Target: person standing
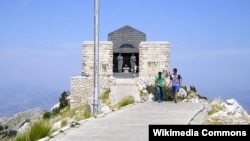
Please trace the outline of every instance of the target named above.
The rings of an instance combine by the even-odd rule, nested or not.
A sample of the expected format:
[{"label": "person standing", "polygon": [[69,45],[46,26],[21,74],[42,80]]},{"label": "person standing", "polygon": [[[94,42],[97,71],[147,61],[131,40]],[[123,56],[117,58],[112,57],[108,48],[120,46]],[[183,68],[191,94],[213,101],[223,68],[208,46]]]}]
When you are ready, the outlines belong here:
[{"label": "person standing", "polygon": [[163,100],[163,89],[165,78],[165,76],[162,76],[162,72],[158,72],[158,74],[155,78],[156,89],[157,91],[158,101],[160,104]]},{"label": "person standing", "polygon": [[177,72],[177,68],[175,68],[173,69],[173,73],[174,74],[170,75],[170,77],[172,88],[173,95],[174,101],[176,104],[177,102],[178,94],[181,84],[182,78],[180,74],[178,73]]},{"label": "person standing", "polygon": [[134,71],[134,67],[136,64],[136,55],[135,57],[133,53],[132,56],[130,58],[131,72],[132,74]]},{"label": "person standing", "polygon": [[118,64],[118,72],[122,72],[123,61],[123,57],[120,53],[118,57],[117,56]]},{"label": "person standing", "polygon": [[162,75],[165,76],[165,84],[166,86],[170,86],[170,72],[166,71],[168,70],[163,70],[163,71]]}]

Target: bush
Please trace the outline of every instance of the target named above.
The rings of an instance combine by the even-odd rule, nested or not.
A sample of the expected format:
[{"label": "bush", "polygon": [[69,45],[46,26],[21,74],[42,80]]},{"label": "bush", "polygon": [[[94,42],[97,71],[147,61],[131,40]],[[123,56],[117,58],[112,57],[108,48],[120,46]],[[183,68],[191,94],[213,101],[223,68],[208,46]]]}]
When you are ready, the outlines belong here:
[{"label": "bush", "polygon": [[55,107],[52,111],[52,115],[54,116],[60,113],[60,108],[58,106],[56,109]]},{"label": "bush", "polygon": [[133,96],[130,95],[125,97],[118,103],[118,107],[123,107],[130,104],[134,103],[135,101]]},{"label": "bush", "polygon": [[[163,101],[172,101],[173,99],[172,91],[170,87],[168,87],[164,86],[163,89]],[[151,85],[150,85],[146,87],[146,91],[147,89],[148,93],[152,93],[154,95],[155,99],[154,98],[155,102],[158,98],[156,87],[157,86]]]},{"label": "bush", "polygon": [[190,86],[190,90],[196,93],[196,89],[195,86]]},{"label": "bush", "polygon": [[59,97],[59,101],[60,103],[59,108],[62,109],[68,106],[69,104],[69,102],[67,98],[69,96],[69,92],[63,91],[63,94],[62,92],[60,99]]},{"label": "bush", "polygon": [[43,115],[43,119],[47,119],[51,118],[51,112],[45,112]]},{"label": "bush", "polygon": [[37,140],[47,136],[51,131],[52,127],[48,120],[39,120],[35,122],[31,125],[30,129],[25,132],[20,134],[16,136],[15,141],[37,141]]},{"label": "bush", "polygon": [[91,116],[91,108],[89,104],[85,104],[84,107],[84,118],[90,118]]},{"label": "bush", "polygon": [[197,95],[199,99],[203,99],[208,100],[208,98],[204,96],[202,96],[198,94]]},{"label": "bush", "polygon": [[110,89],[107,89],[104,93],[100,95],[100,99],[103,101],[107,100],[108,98],[109,100]]}]

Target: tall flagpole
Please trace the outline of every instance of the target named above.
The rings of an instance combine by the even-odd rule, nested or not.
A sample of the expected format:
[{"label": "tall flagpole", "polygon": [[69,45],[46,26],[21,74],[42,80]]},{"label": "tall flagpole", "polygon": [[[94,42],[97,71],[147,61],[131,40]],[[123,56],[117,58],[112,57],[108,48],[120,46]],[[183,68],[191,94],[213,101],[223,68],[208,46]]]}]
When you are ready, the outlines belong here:
[{"label": "tall flagpole", "polygon": [[98,33],[99,29],[99,2],[98,0],[94,0],[94,91],[93,106],[93,114],[95,118],[96,116],[96,115],[99,110],[99,31]]}]

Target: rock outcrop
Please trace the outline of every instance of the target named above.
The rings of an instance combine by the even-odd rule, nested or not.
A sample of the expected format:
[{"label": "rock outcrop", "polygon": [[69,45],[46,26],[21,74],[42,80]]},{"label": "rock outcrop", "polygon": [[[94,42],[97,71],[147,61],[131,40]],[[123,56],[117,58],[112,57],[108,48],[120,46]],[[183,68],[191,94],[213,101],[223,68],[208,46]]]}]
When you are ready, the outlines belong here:
[{"label": "rock outcrop", "polygon": [[22,112],[15,114],[16,115],[0,118],[0,138],[6,137],[9,136],[13,136],[16,134],[25,130],[29,127],[32,122],[39,118],[42,118],[43,114],[47,111],[37,108],[35,109],[31,109],[24,112]]},{"label": "rock outcrop", "polygon": [[204,124],[250,124],[250,117],[248,114],[240,104],[234,99],[227,99],[229,100],[225,100],[224,102],[219,100],[215,100],[210,103],[210,105],[212,108],[209,112],[207,117],[205,120]]}]

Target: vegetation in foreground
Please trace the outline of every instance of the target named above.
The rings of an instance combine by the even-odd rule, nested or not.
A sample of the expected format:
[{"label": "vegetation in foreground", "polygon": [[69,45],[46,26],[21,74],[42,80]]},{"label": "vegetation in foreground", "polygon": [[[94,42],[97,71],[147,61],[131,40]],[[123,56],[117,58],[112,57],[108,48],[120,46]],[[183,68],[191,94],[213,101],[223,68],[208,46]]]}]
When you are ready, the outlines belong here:
[{"label": "vegetation in foreground", "polygon": [[[49,136],[55,131],[61,128],[69,125],[70,127],[74,127],[78,125],[77,122],[81,120],[89,118],[93,116],[92,114],[90,105],[87,103],[79,107],[75,108],[70,108],[69,102],[67,98],[69,96],[69,92],[63,91],[60,98],[59,99],[59,107],[58,107],[54,109],[50,112],[45,112],[42,118],[37,120],[33,122],[29,129],[28,129],[24,132],[18,133],[14,138],[13,136],[9,137],[1,138],[0,140],[9,141],[36,141],[44,137]],[[118,109],[122,107],[126,106],[135,102],[134,97],[129,95],[129,96],[123,98],[120,102],[116,103],[112,103],[110,99],[109,100],[110,89],[109,89],[103,93],[100,97],[101,100],[113,110],[114,109]],[[58,125],[55,128],[54,125]]]},{"label": "vegetation in foreground", "polygon": [[[187,87],[185,86],[180,87],[182,88],[187,92],[187,96],[188,98],[192,98],[192,97],[196,96],[200,99],[204,99],[207,100],[207,98],[196,93],[196,89],[195,86],[190,86],[190,90],[187,90]],[[164,86],[163,89],[163,93],[164,93],[163,97],[163,101],[173,101],[173,96],[172,92],[171,87]],[[158,97],[156,89],[156,86],[152,85],[146,87],[147,92],[153,94],[154,96],[154,100],[155,100],[159,99],[156,97]],[[187,97],[179,97],[178,100],[180,101],[186,98]],[[141,96],[144,96],[145,94],[144,95],[142,91],[141,93]]]},{"label": "vegetation in foreground", "polygon": [[[0,140],[4,139],[6,141],[35,141],[47,136],[49,136],[55,131],[61,128],[69,125],[72,127],[78,126],[77,122],[81,120],[89,118],[93,116],[92,114],[90,105],[87,103],[79,107],[71,109],[67,97],[70,93],[64,91],[59,99],[59,106],[50,112],[44,113],[43,118],[38,120],[33,123],[27,131],[18,134],[14,137],[0,139]],[[135,102],[134,97],[130,95],[125,97],[117,103],[112,103],[109,97],[110,89],[109,89],[100,95],[100,99],[112,110],[120,108],[126,106]],[[208,111],[208,115],[211,115],[226,108],[220,104],[223,102],[219,99],[213,101],[210,105],[211,105],[211,110]],[[170,87],[164,87],[164,101],[170,101],[173,99]],[[216,115],[213,120],[206,119],[203,124],[224,124],[225,121],[223,121],[216,119]],[[156,90],[155,86],[147,86],[146,89],[148,93],[152,93],[157,99]],[[197,91],[193,85],[188,92],[186,87],[181,87],[186,90],[189,96]],[[197,94],[199,98],[208,100],[207,98]],[[55,124],[60,126],[54,127]],[[141,91],[141,97],[143,94]]]},{"label": "vegetation in foreground", "polygon": [[40,120],[34,122],[28,130],[20,134],[18,134],[14,140],[17,141],[35,141],[47,136],[47,135],[51,133],[52,129],[52,127],[49,121],[48,120],[44,120],[40,119]]}]

